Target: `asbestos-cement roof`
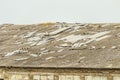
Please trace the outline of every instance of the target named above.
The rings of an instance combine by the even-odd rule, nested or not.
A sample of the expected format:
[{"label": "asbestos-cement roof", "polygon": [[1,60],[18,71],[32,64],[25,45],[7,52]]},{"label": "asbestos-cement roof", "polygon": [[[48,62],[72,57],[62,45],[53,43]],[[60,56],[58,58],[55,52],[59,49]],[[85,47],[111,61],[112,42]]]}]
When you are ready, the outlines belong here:
[{"label": "asbestos-cement roof", "polygon": [[46,23],[42,24],[24,25],[20,25],[8,24],[0,25],[0,66],[1,66],[10,67],[8,66],[17,67],[60,67],[64,68],[68,67],[81,68],[120,68],[120,24],[95,24],[67,23],[60,23],[56,22],[58,23]]}]

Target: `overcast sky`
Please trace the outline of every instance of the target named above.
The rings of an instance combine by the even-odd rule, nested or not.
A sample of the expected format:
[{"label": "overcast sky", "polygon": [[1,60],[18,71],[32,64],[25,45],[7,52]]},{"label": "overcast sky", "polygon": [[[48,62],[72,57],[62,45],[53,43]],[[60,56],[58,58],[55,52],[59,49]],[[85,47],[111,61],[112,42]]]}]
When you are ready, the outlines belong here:
[{"label": "overcast sky", "polygon": [[43,22],[75,22],[86,23],[103,22],[120,22],[120,0],[0,0],[0,24],[6,23],[23,24],[31,24]]}]

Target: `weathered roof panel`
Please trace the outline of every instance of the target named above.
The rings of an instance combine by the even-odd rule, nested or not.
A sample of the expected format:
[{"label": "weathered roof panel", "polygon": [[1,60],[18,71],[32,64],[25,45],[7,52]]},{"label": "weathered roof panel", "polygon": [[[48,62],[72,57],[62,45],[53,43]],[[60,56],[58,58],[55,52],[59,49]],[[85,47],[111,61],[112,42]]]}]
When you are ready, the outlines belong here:
[{"label": "weathered roof panel", "polygon": [[22,25],[13,25],[8,24],[0,26],[0,66],[4,66],[9,67],[9,66],[14,67],[53,67],[65,68],[69,67],[78,68],[120,68],[120,24],[115,23],[117,24],[112,23],[108,24],[108,23],[99,24],[95,24],[67,23],[54,23],[50,24],[45,24]]}]

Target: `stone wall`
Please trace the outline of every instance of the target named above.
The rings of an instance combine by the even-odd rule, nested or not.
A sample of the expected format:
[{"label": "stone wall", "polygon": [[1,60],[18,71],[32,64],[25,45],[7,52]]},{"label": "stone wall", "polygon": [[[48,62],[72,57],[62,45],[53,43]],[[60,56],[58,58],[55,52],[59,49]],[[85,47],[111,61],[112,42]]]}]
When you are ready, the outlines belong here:
[{"label": "stone wall", "polygon": [[54,69],[46,69],[48,68],[44,69],[29,69],[25,68],[27,69],[21,68],[2,68],[4,69],[0,69],[0,79],[9,80],[120,80],[120,70],[110,70],[94,69],[56,69],[58,68]]}]

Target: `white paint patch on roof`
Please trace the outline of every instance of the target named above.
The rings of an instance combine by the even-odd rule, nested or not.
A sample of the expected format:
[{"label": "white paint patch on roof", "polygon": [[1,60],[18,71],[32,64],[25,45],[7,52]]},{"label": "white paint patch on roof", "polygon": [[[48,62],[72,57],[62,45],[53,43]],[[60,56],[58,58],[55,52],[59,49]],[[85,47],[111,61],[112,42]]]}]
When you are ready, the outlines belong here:
[{"label": "white paint patch on roof", "polygon": [[30,32],[26,35],[23,37],[27,38],[31,37],[36,31],[32,32]]},{"label": "white paint patch on roof", "polygon": [[120,39],[120,33],[119,33],[117,35]]},{"label": "white paint patch on roof", "polygon": [[43,33],[37,33],[36,36],[40,36],[49,35],[49,33],[47,32]]},{"label": "white paint patch on roof", "polygon": [[46,60],[49,60],[55,58],[53,57],[50,57],[46,58]]},{"label": "white paint patch on roof", "polygon": [[63,58],[67,55],[60,55],[62,56],[58,56],[59,58]]},{"label": "white paint patch on roof", "polygon": [[107,67],[112,67],[114,65],[112,64],[108,64]]},{"label": "white paint patch on roof", "polygon": [[70,46],[70,45],[66,43],[64,44],[60,44],[60,46],[65,47]]},{"label": "white paint patch on roof", "polygon": [[47,48],[42,48],[39,50],[45,50]]},{"label": "white paint patch on roof", "polygon": [[7,31],[9,30],[4,30],[0,31],[0,32],[5,33],[9,32]]},{"label": "white paint patch on roof", "polygon": [[14,34],[13,38],[17,38],[19,36],[15,35]]},{"label": "white paint patch on roof", "polygon": [[65,40],[65,42],[69,42],[74,43],[78,41],[79,40],[86,39],[87,38],[91,38],[93,40],[94,39],[95,41],[95,39],[104,35],[110,33],[110,31],[106,31],[104,32],[100,32],[93,35],[70,35],[59,40]]},{"label": "white paint patch on roof", "polygon": [[71,33],[75,33],[73,32],[80,31],[82,27],[83,26],[75,26],[77,27],[72,27],[75,29],[70,32]]},{"label": "white paint patch on roof", "polygon": [[19,50],[15,50],[15,51],[7,53],[5,56],[8,57],[6,56],[11,56],[18,53],[25,53],[29,51]]},{"label": "white paint patch on roof", "polygon": [[51,51],[48,53],[55,53],[57,51]]},{"label": "white paint patch on roof", "polygon": [[14,54],[15,54],[15,52],[11,52],[9,53],[8,53],[4,56],[8,57],[6,56],[10,56]]},{"label": "white paint patch on roof", "polygon": [[110,31],[105,31],[103,32],[99,32],[89,37],[90,38],[94,38],[95,39],[104,35],[110,33]]},{"label": "white paint patch on roof", "polygon": [[79,60],[85,59],[85,56],[82,57],[81,56]]},{"label": "white paint patch on roof", "polygon": [[[83,45],[90,44],[91,42],[93,42],[93,41],[99,41],[103,39],[110,37],[111,35],[105,35],[106,34],[110,33],[110,31],[100,32],[93,35],[88,35],[87,36],[85,35],[85,37],[82,37],[81,39],[79,39],[78,38],[76,40],[80,40],[83,39],[86,40],[87,39],[91,39],[82,43],[79,42],[74,44],[74,45],[72,46],[72,48],[76,48],[76,47],[79,47]],[[75,37],[71,37],[71,38],[75,39]],[[104,37],[103,35],[105,35]],[[102,36],[103,36],[103,37]]]},{"label": "white paint patch on roof", "polygon": [[38,57],[38,55],[36,54],[30,54],[30,56],[34,57]]},{"label": "white paint patch on roof", "polygon": [[61,49],[56,52],[61,52],[65,49]]},{"label": "white paint patch on roof", "polygon": [[48,34],[52,35],[55,35],[66,30],[70,28],[71,27],[62,27],[64,28],[60,28]]},{"label": "white paint patch on roof", "polygon": [[92,46],[92,49],[95,49],[96,47],[97,46]]},{"label": "white paint patch on roof", "polygon": [[44,40],[41,40],[43,41],[39,41],[36,45],[39,45],[44,44],[48,41]]},{"label": "white paint patch on roof", "polygon": [[17,41],[13,44],[21,44],[22,42]]},{"label": "white paint patch on roof", "polygon": [[102,46],[102,49],[105,49],[106,47],[107,46]]},{"label": "white paint patch on roof", "polygon": [[32,42],[37,41],[38,41],[42,38],[38,37],[32,37],[26,40],[29,41],[34,41]]},{"label": "white paint patch on roof", "polygon": [[49,50],[45,50],[40,53],[43,54],[50,52],[49,51]]},{"label": "white paint patch on roof", "polygon": [[109,37],[111,37],[111,35],[108,35],[101,37],[95,40],[98,41],[105,39]]},{"label": "white paint patch on roof", "polygon": [[31,46],[44,44],[48,41],[46,39],[40,40],[42,39],[38,37],[34,37],[27,40],[29,41],[27,43],[31,45]]},{"label": "white paint patch on roof", "polygon": [[83,35],[85,36],[81,35],[70,35],[66,37],[65,37],[59,40],[65,40],[65,42],[69,42],[74,43],[78,41],[79,40],[81,40],[88,37],[89,36]]},{"label": "white paint patch on roof", "polygon": [[31,32],[31,33],[28,38],[28,35],[27,38],[27,44],[30,44],[32,46],[44,44],[47,42],[48,38],[47,38],[44,36],[49,34],[47,33],[41,33],[35,34],[35,35],[30,37],[30,35],[32,35],[36,32]]},{"label": "white paint patch on roof", "polygon": [[81,47],[83,45],[88,46],[86,45],[94,41],[94,39],[92,39],[83,43],[78,43],[80,42],[73,44],[72,48]]},{"label": "white paint patch on roof", "polygon": [[115,49],[117,48],[117,46],[113,46],[110,48]]},{"label": "white paint patch on roof", "polygon": [[28,42],[25,44],[30,44],[30,46],[33,46],[37,44],[37,42]]},{"label": "white paint patch on roof", "polygon": [[17,61],[25,60],[29,58],[28,57],[26,58],[22,58],[14,59]]}]

